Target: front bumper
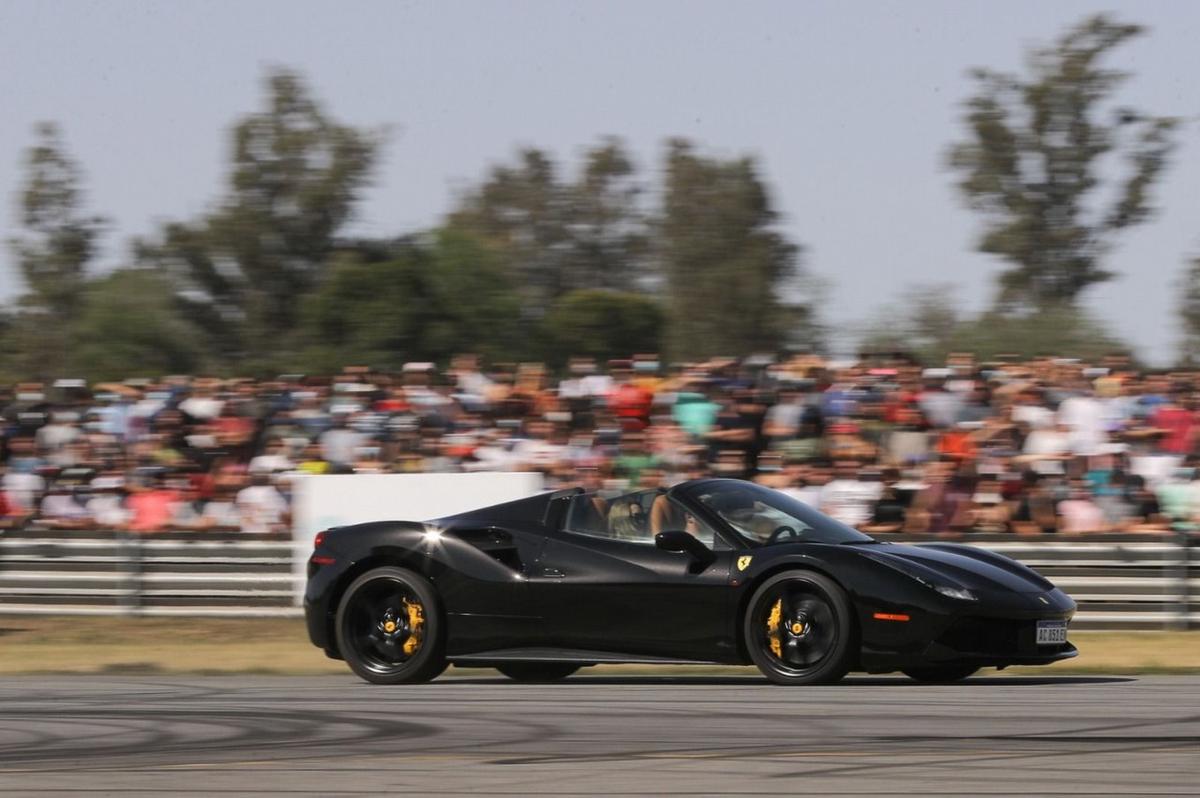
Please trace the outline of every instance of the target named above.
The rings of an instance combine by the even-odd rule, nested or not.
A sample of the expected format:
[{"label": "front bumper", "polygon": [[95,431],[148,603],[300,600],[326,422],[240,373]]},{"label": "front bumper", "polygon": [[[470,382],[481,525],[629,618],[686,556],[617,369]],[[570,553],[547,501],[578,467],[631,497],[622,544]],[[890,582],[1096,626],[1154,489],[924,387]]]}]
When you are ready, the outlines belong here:
[{"label": "front bumper", "polygon": [[1037,622],[1048,620],[1069,622],[1075,614],[1076,603],[1059,589],[1040,594],[983,594],[976,603],[945,601],[924,610],[912,609],[912,624],[875,623],[869,627],[871,634],[863,636],[862,667],[872,673],[934,665],[971,664],[981,667],[1005,667],[1009,665],[1044,665],[1077,656],[1078,650],[1070,642],[1039,646],[1036,641]]},{"label": "front bumper", "polygon": [[1069,642],[1053,645],[1037,645],[1036,640],[1036,619],[1003,619],[973,616],[963,616],[954,620],[944,632],[930,644],[923,653],[923,659],[930,662],[969,662],[983,665],[1046,664],[1076,656],[1078,652],[1074,645]]}]

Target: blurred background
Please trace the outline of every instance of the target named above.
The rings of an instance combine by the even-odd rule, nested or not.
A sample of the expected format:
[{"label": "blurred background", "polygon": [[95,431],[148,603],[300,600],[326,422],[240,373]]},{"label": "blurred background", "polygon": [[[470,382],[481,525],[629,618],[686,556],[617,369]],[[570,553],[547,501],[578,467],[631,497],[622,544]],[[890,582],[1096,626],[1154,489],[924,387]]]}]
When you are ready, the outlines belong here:
[{"label": "blurred background", "polygon": [[1200,517],[1197,397],[1200,390],[1200,229],[1195,222],[1199,91],[1184,76],[1200,19],[1188,6],[877,4],[868,15],[832,3],[755,5],[750,11],[713,4],[475,4],[422,6],[211,3],[200,6],[8,3],[0,11],[0,47],[15,79],[1,88],[0,182],[7,194],[0,331],[0,513],[8,527],[219,530],[282,535],[289,524],[291,479],[298,474],[538,470],[549,483],[617,492],[711,474],[758,479],[871,532],[1162,532]]},{"label": "blurred background", "polygon": [[[81,790],[144,794],[257,790],[463,792],[629,793],[745,791],[769,775],[774,793],[993,793],[999,772],[1014,793],[1195,794],[1200,602],[1200,3],[1111,0],[757,0],[525,0],[458,2],[271,0],[0,0],[0,795]],[[314,534],[342,522],[424,514],[408,497],[490,505],[500,491],[579,486],[607,497],[709,475],[756,480],[888,542],[966,541],[1034,567],[1078,602],[1070,633],[1082,656],[1029,679],[1017,667],[958,687],[909,685],[875,675],[785,701],[739,669],[608,665],[574,685],[498,688],[487,671],[454,668],[454,683],[419,693],[369,690],[307,641],[301,603]]]}]

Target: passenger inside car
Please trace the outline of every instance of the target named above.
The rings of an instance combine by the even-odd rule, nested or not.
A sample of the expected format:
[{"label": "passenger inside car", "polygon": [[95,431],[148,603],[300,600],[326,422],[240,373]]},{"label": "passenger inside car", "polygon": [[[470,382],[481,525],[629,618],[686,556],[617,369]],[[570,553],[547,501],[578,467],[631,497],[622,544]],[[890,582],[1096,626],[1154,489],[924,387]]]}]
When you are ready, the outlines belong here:
[{"label": "passenger inside car", "polygon": [[711,527],[686,510],[684,506],[672,499],[661,489],[651,489],[623,495],[605,501],[591,494],[582,494],[573,499],[566,526],[568,532],[652,545],[658,532],[682,530],[690,533],[709,546],[713,546],[716,535]]},{"label": "passenger inside car", "polygon": [[628,540],[644,540],[650,537],[646,514],[637,498],[633,497],[621,497],[612,501],[608,514],[608,526],[611,537]]}]

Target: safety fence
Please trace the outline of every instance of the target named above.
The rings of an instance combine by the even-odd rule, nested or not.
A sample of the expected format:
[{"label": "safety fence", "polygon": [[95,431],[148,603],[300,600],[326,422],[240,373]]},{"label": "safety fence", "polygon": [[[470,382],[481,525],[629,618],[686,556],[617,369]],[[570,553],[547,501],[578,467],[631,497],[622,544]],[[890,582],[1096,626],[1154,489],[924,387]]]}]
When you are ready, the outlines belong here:
[{"label": "safety fence", "polygon": [[296,602],[297,586],[292,567],[294,548],[290,539],[272,539],[241,535],[231,539],[204,533],[176,532],[142,535],[110,531],[38,531],[33,529],[6,533],[0,540],[0,613],[249,616],[300,615]]},{"label": "safety fence", "polygon": [[[293,574],[293,557],[308,554],[296,551],[291,540],[256,538],[245,534],[225,539],[199,532],[180,532],[143,536],[107,531],[61,531],[28,529],[7,531],[0,539],[0,613],[249,616],[298,616],[298,585]],[[964,540],[1014,558],[1042,573],[1075,598],[1080,608],[1075,624],[1080,628],[1141,629],[1200,627],[1200,537],[1179,532],[1164,535],[1103,535],[1045,538],[1005,536],[970,536]],[[922,538],[887,536],[895,542],[920,542]]]}]

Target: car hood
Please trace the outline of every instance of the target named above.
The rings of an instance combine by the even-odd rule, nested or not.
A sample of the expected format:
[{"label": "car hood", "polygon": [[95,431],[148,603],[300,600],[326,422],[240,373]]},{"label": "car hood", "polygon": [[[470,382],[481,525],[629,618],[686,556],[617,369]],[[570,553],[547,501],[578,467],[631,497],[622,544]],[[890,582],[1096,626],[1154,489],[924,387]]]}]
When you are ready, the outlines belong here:
[{"label": "car hood", "polygon": [[862,552],[873,559],[914,576],[936,582],[940,576],[942,582],[978,591],[1007,591],[1021,593],[1043,593],[1054,588],[1053,584],[1029,568],[1011,559],[989,551],[964,545],[939,543],[918,545],[883,544],[877,546],[863,547]]}]

